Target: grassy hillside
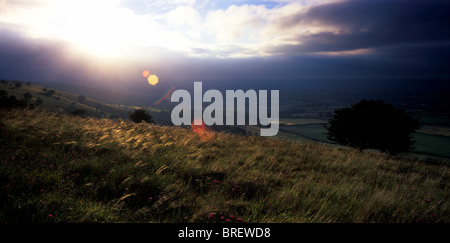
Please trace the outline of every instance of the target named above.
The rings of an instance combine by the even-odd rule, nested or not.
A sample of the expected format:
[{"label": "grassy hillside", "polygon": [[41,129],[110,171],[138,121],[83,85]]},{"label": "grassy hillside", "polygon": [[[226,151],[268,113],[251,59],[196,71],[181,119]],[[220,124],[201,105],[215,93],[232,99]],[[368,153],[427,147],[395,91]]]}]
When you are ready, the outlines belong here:
[{"label": "grassy hillside", "polygon": [[447,161],[432,160],[404,159],[370,151],[365,152],[341,147],[331,147],[321,144],[281,141],[259,137],[250,137],[208,132],[197,134],[188,129],[91,118],[82,118],[36,110],[25,110],[1,111],[0,132],[0,222],[241,222],[450,222],[450,170]]}]

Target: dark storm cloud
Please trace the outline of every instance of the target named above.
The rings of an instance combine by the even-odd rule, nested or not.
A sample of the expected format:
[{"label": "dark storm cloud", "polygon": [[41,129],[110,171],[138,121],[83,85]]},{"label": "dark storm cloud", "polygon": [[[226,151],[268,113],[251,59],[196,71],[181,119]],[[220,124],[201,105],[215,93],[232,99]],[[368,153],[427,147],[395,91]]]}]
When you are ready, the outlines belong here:
[{"label": "dark storm cloud", "polygon": [[279,46],[272,49],[273,53],[299,53],[324,52],[350,50],[397,45],[404,43],[432,43],[450,40],[450,1],[444,0],[362,0],[355,0],[317,6],[305,13],[300,13],[277,20],[278,28],[286,29],[295,28],[299,25],[308,26],[331,26],[339,31],[323,32],[299,36],[295,39],[303,44]]},{"label": "dark storm cloud", "polygon": [[[66,47],[62,42],[27,38],[11,30],[4,30],[0,30],[0,78],[7,79],[11,79],[39,81],[58,78],[65,73],[66,76],[75,75],[75,72],[70,70],[70,62],[67,57],[66,52]],[[72,63],[72,69],[74,64]]]}]

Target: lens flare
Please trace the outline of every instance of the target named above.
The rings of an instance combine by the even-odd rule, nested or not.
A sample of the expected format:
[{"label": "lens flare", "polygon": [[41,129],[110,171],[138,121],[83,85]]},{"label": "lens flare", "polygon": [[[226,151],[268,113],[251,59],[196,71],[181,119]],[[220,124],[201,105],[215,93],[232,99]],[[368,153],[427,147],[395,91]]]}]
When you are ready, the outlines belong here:
[{"label": "lens flare", "polygon": [[147,70],[145,70],[145,72],[144,70],[142,74],[144,78],[147,78],[150,74],[151,73]]},{"label": "lens flare", "polygon": [[205,130],[205,124],[202,119],[201,121],[200,119],[201,123],[200,125],[195,125],[195,121],[192,122],[191,127],[194,132],[198,134],[203,133]]},{"label": "lens flare", "polygon": [[215,134],[211,129],[212,128],[207,127],[203,121],[204,120],[200,120],[201,122],[201,124],[199,125],[195,125],[195,121],[192,122],[191,127],[194,133],[198,134],[199,137],[201,141],[205,142],[210,140],[214,138]]},{"label": "lens flare", "polygon": [[158,105],[164,100],[168,97],[169,97],[170,94],[175,90],[175,86],[172,86],[170,90],[162,97],[157,101],[156,100],[155,105]]},{"label": "lens flare", "polygon": [[155,75],[153,74],[148,76],[148,80],[149,84],[154,86],[155,85],[159,82],[158,77]]}]

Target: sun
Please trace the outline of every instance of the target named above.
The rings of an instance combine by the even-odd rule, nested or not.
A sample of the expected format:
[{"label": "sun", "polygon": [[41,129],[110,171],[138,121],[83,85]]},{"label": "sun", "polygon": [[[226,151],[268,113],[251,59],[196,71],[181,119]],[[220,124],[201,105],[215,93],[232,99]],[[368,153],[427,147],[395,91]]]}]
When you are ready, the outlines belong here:
[{"label": "sun", "polygon": [[131,36],[129,30],[133,26],[127,26],[126,18],[120,18],[120,16],[126,16],[130,14],[126,9],[119,8],[115,5],[115,1],[81,1],[70,1],[60,6],[59,15],[55,23],[58,35],[70,42],[74,48],[85,51],[95,56],[106,57],[116,57],[123,54],[124,49],[130,42]]},{"label": "sun", "polygon": [[188,53],[196,42],[191,40],[177,30],[169,26],[157,16],[149,13],[143,14],[136,14],[132,9],[122,6],[122,0],[67,0],[63,1],[51,0],[51,3],[44,13],[49,16],[42,21],[36,21],[34,25],[43,36],[60,39],[69,44],[72,50],[97,57],[106,57],[105,60],[116,59],[123,57],[141,57],[144,50],[152,55],[159,50],[172,52],[175,51]]}]

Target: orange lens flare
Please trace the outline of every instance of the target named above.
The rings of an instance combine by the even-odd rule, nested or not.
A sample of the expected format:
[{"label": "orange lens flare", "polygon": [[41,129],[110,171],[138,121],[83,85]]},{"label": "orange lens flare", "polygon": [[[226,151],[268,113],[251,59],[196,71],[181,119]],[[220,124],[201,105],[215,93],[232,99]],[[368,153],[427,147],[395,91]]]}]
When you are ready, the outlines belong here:
[{"label": "orange lens flare", "polygon": [[150,74],[151,73],[147,70],[145,70],[145,72],[144,70],[142,74],[144,78],[147,78]]},{"label": "orange lens flare", "polygon": [[191,127],[194,133],[198,134],[200,140],[204,142],[212,139],[213,137],[214,139],[214,133],[210,128],[205,126],[205,124],[201,119],[201,124],[199,125],[195,125],[193,120]]},{"label": "orange lens flare", "polygon": [[200,134],[204,132],[205,130],[205,124],[201,119],[201,124],[199,125],[195,125],[195,121],[192,122],[191,127],[194,132],[198,134]]}]

